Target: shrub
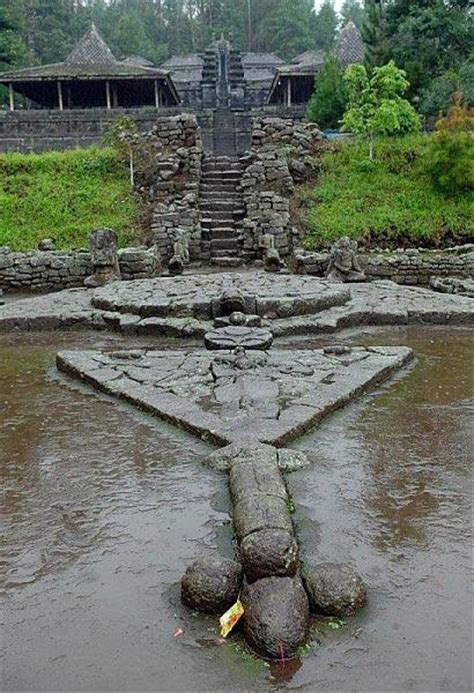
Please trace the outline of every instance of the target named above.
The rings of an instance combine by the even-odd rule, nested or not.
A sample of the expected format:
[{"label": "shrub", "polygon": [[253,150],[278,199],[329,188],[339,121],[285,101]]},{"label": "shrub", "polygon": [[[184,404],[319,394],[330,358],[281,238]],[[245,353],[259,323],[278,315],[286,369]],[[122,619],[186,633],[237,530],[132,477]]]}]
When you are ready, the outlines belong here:
[{"label": "shrub", "polygon": [[337,128],[347,106],[347,92],[343,77],[343,72],[339,62],[333,54],[329,54],[326,58],[323,69],[320,74],[316,77],[314,91],[308,104],[306,116],[307,115],[308,120],[315,122],[322,128]]},{"label": "shrub", "polygon": [[473,106],[474,104],[474,60],[464,62],[457,70],[451,69],[443,73],[431,81],[427,88],[424,91],[421,98],[420,110],[426,116],[438,116],[447,112],[450,106],[453,92],[463,91],[467,104]]},{"label": "shrub", "polygon": [[463,103],[463,96],[461,92],[456,92],[453,96],[453,102],[447,116],[437,122],[436,131],[426,155],[425,162],[426,170],[435,189],[447,194],[453,194],[474,189],[474,109]]}]

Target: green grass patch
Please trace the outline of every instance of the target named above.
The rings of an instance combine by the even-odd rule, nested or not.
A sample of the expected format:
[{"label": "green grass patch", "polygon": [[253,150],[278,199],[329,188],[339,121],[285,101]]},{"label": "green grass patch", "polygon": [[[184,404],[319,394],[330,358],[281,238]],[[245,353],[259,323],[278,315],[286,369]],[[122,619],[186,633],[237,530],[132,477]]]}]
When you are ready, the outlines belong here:
[{"label": "green grass patch", "polygon": [[403,138],[380,140],[375,145],[375,161],[368,160],[368,147],[366,142],[352,142],[341,144],[337,151],[326,153],[323,158],[323,171],[311,196],[307,218],[309,232],[305,239],[305,246],[310,249],[327,245],[343,235],[358,240],[365,247],[381,246],[385,247],[410,246],[437,247],[449,244],[472,242],[474,233],[473,192],[467,192],[454,196],[446,196],[434,190],[424,169],[424,162],[430,136],[417,135]]},{"label": "green grass patch", "polygon": [[40,240],[47,237],[54,239],[57,249],[70,249],[88,246],[88,234],[96,228],[109,227],[118,233],[121,244],[125,244],[131,239],[138,215],[138,206],[129,184],[127,172],[112,149],[98,149],[93,148],[61,152],[52,152],[41,154],[27,154],[13,153],[0,155],[0,245],[8,245],[11,250],[21,251],[35,249]]}]

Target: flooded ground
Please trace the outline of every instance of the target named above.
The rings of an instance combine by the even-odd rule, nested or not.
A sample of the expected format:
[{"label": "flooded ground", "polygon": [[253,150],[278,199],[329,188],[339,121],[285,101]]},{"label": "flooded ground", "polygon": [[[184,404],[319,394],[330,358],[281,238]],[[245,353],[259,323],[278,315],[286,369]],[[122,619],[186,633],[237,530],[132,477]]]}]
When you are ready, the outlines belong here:
[{"label": "flooded ground", "polygon": [[369,607],[334,630],[316,623],[312,645],[299,661],[270,667],[242,653],[238,637],[225,644],[218,644],[214,619],[194,617],[179,604],[179,580],[188,562],[214,548],[231,557],[233,549],[225,475],[205,469],[199,461],[211,448],[188,435],[59,377],[54,368],[54,355],[59,348],[98,346],[124,342],[104,335],[72,334],[26,335],[0,338],[0,456],[3,492],[4,545],[2,553],[4,644],[3,689],[7,691],[244,691],[293,689],[313,691],[470,691],[472,663],[471,599],[470,594],[471,545],[472,371],[472,332],[463,329],[389,328],[344,336],[349,344],[406,344],[416,351],[418,362],[402,377],[329,419],[320,429],[295,444],[310,456],[313,466],[287,477],[296,506],[296,521],[304,560],[351,560],[369,584]]}]

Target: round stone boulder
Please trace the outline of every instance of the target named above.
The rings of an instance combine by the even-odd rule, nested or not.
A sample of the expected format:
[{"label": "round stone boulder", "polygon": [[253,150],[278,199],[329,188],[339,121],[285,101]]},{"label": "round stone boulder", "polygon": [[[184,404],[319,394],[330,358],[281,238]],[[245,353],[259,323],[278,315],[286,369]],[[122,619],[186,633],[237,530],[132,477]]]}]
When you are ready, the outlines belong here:
[{"label": "round stone boulder", "polygon": [[270,528],[254,532],[243,539],[240,546],[240,556],[244,572],[249,582],[253,582],[261,578],[273,576],[291,577],[296,574],[298,566],[298,547],[295,538],[291,532],[279,529]]},{"label": "round stone boulder", "polygon": [[299,579],[287,577],[268,577],[257,581],[245,588],[242,595],[242,600],[244,608],[244,634],[249,646],[259,654],[270,659],[276,659],[283,656],[289,658],[295,656],[298,649],[307,639],[309,627],[309,606],[307,596]]},{"label": "round stone boulder", "polygon": [[206,613],[223,613],[237,601],[241,587],[242,577],[241,566],[234,561],[216,556],[208,556],[197,559],[187,569],[181,581],[181,596],[184,604],[194,610]]},{"label": "round stone boulder", "polygon": [[239,325],[231,325],[214,329],[205,334],[204,339],[205,345],[208,350],[232,350],[239,347],[249,350],[266,350],[271,347],[273,340],[273,335],[269,330],[262,328]]},{"label": "round stone boulder", "polygon": [[310,603],[312,611],[329,616],[340,616],[353,614],[366,603],[367,595],[366,587],[359,575],[355,573],[351,566],[347,564],[325,563],[313,568],[305,568],[303,576],[304,584]]}]

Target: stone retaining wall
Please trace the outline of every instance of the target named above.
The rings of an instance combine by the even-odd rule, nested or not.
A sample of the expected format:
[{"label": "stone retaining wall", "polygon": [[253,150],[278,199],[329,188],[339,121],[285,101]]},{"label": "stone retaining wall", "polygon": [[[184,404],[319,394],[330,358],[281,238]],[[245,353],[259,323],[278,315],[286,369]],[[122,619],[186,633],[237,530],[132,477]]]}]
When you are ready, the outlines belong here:
[{"label": "stone retaining wall", "polygon": [[[449,276],[467,278],[474,276],[474,245],[470,244],[443,250],[434,250],[426,251],[414,249],[410,249],[393,252],[371,252],[358,254],[358,259],[369,281],[381,279],[390,280],[398,284],[428,286],[432,276],[447,277]],[[329,252],[312,253],[299,249],[295,253],[293,264],[294,271],[299,274],[308,274],[320,277],[324,276],[328,265]]]},{"label": "stone retaining wall", "polygon": [[0,112],[0,153],[19,151],[27,153],[54,150],[63,150],[80,147],[100,146],[105,130],[119,117],[126,115],[136,121],[139,132],[148,132],[162,113],[171,116],[183,109],[166,108],[158,112],[154,109],[141,108],[143,109],[97,109],[58,111],[38,110],[6,112]]},{"label": "stone retaining wall", "polygon": [[158,179],[154,187],[155,207],[151,227],[153,242],[159,251],[163,261],[167,261],[173,254],[173,247],[178,230],[186,235],[189,241],[190,259],[195,260],[201,257],[201,230],[198,199],[203,157],[204,153],[200,130],[196,117],[190,114],[182,114],[174,117],[158,120],[152,132],[146,136],[146,142],[155,139],[163,143],[162,151],[157,153],[157,167]]},{"label": "stone retaining wall", "polygon": [[[66,252],[60,251],[43,252],[37,251],[22,253],[0,248],[0,288],[33,291],[43,291],[56,290],[82,286],[85,279],[92,271],[91,257],[89,251],[83,250]],[[365,270],[368,280],[388,279],[399,284],[427,286],[432,276],[469,278],[474,276],[474,245],[467,245],[445,250],[424,252],[411,250],[389,253],[360,253],[358,257]],[[118,251],[122,280],[140,279],[157,276],[160,272],[160,257],[154,248],[123,248]],[[293,269],[299,274],[308,274],[319,277],[324,276],[329,258],[329,253],[310,253],[300,250],[296,250]]]},{"label": "stone retaining wall", "polygon": [[292,118],[287,119],[267,116],[254,117],[252,128],[252,147],[242,179],[242,186],[246,212],[243,222],[242,255],[243,259],[252,259],[260,257],[264,247],[263,238],[265,234],[274,235],[275,246],[282,257],[288,256],[298,240],[298,231],[291,222],[290,207],[290,199],[294,191],[295,184],[307,180],[311,177],[319,147],[327,148],[322,135],[317,126],[311,123],[301,123]]},{"label": "stone retaining wall", "polygon": [[[82,286],[85,280],[92,272],[92,265],[90,252],[85,250],[68,252],[54,251],[47,252],[35,251],[23,253],[17,252],[9,252],[5,249],[0,249],[0,288],[33,291],[45,291],[58,290]],[[127,280],[139,279],[156,276],[159,270],[159,258],[154,249],[136,248],[126,248],[118,251],[122,279]]]}]

